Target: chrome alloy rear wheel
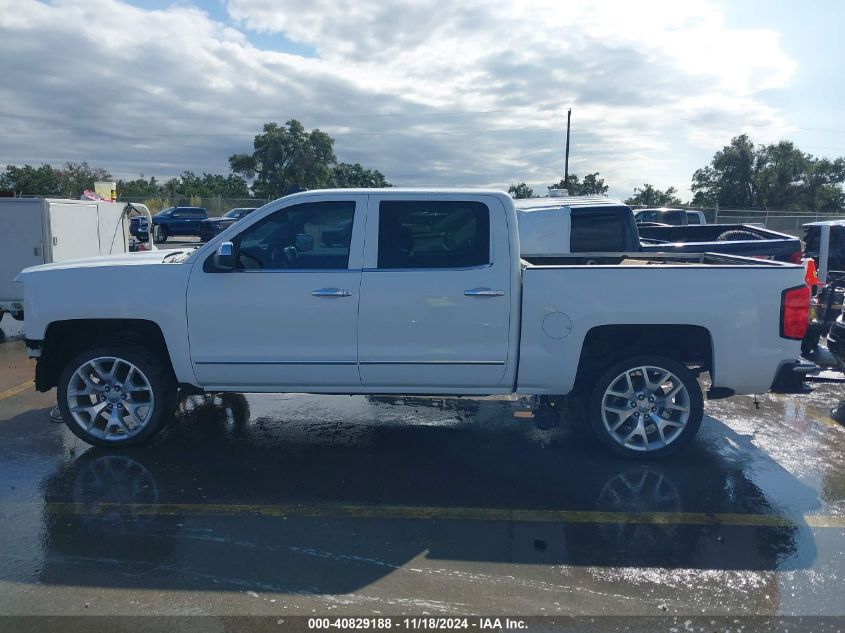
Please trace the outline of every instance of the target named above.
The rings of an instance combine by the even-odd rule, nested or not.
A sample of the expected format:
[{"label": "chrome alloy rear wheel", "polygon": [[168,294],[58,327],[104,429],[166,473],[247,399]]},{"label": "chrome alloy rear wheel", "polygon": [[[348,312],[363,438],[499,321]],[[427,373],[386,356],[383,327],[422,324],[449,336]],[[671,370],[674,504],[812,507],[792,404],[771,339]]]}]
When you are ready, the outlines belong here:
[{"label": "chrome alloy rear wheel", "polygon": [[608,436],[622,447],[630,451],[649,452],[667,447],[680,437],[690,418],[691,410],[690,394],[684,382],[671,371],[657,366],[645,365],[627,369],[611,380],[602,397],[601,410],[601,419]]}]

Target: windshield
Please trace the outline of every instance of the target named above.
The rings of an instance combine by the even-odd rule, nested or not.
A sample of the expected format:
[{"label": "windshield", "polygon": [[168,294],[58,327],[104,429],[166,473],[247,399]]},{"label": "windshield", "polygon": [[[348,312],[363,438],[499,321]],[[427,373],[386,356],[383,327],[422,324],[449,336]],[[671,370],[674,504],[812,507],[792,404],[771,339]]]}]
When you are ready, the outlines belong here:
[{"label": "windshield", "polygon": [[172,213],[173,207],[169,207],[171,208],[166,208],[155,214],[156,217],[168,215],[169,215],[171,211]]},{"label": "windshield", "polygon": [[247,215],[256,209],[250,208],[235,208],[227,212],[223,217],[228,218],[238,219]]}]

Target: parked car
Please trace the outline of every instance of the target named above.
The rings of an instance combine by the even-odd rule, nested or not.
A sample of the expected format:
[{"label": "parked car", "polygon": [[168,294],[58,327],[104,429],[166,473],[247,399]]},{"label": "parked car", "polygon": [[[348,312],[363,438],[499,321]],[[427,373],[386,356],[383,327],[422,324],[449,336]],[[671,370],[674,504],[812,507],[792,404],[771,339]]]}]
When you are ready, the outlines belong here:
[{"label": "parked car", "polygon": [[622,202],[605,197],[586,196],[582,197],[554,197],[516,200],[522,253],[535,255],[582,252],[700,253],[709,252],[769,259],[794,263],[801,263],[801,242],[797,237],[754,226],[742,225],[692,225],[678,226],[637,224],[630,208]]},{"label": "parked car", "polygon": [[[199,236],[200,222],[208,218],[207,209],[200,207],[168,207],[153,216],[153,243],[162,243],[172,236]],[[132,218],[130,225],[130,233],[140,241],[148,241],[148,220],[142,217],[138,218]]]},{"label": "parked car", "polygon": [[201,241],[205,242],[217,235],[242,218],[253,212],[257,208],[233,208],[221,217],[210,218],[200,221],[199,237]]},{"label": "parked car", "polygon": [[661,208],[644,209],[635,212],[635,219],[638,224],[673,225],[678,226],[691,224],[695,225],[706,224],[706,217],[702,211],[677,209],[663,207]]},{"label": "parked car", "polygon": [[336,225],[329,229],[324,229],[321,234],[321,240],[324,246],[336,246],[348,243],[351,236],[352,224],[352,219],[346,219],[341,221]]},{"label": "parked car", "polygon": [[803,225],[805,233],[805,244],[804,257],[813,260],[817,268],[817,276],[814,295],[811,300],[808,329],[802,342],[802,354],[824,369],[833,369],[845,372],[845,317],[843,317],[843,304],[845,304],[845,220],[833,220],[808,223]]},{"label": "parked car", "polygon": [[[703,420],[703,394],[696,375],[708,371],[710,398],[767,392],[781,375],[794,372],[807,322],[809,295],[802,266],[712,254],[587,253],[521,256],[516,210],[508,193],[489,190],[410,190],[392,189],[324,190],[290,195],[262,208],[199,248],[34,267],[20,273],[26,303],[25,344],[36,361],[36,386],[41,392],[57,387],[58,405],[70,430],[88,443],[104,446],[136,444],[147,440],[170,420],[178,388],[195,392],[296,392],[358,394],[431,394],[476,396],[518,393],[536,396],[547,412],[564,396],[584,410],[591,430],[608,448],[623,455],[661,457],[689,445]],[[351,236],[341,247],[329,249],[298,237],[352,219]],[[102,287],[133,288],[132,301],[102,301]],[[434,224],[424,219],[429,211],[443,217]],[[232,336],[232,319],[238,320],[238,335]]]},{"label": "parked car", "polygon": [[818,267],[822,263],[819,261],[821,246],[820,239],[823,225],[829,226],[829,236],[826,271],[845,271],[845,220],[833,220],[808,223],[803,225],[805,250],[804,256],[815,260]]}]

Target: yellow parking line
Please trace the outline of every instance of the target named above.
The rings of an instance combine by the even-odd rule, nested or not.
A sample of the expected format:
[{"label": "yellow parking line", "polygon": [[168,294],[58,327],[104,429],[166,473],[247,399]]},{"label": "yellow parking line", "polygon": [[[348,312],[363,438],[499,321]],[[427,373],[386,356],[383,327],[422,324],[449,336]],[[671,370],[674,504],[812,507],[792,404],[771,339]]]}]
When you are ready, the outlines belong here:
[{"label": "yellow parking line", "polygon": [[30,381],[3,391],[0,391],[0,400],[6,399],[16,395],[34,386],[34,381],[30,380]]},{"label": "yellow parking line", "polygon": [[756,527],[795,527],[802,519],[808,526],[818,528],[845,528],[845,516],[805,515],[801,517],[767,514],[672,512],[614,512],[567,510],[542,510],[495,508],[358,505],[325,504],[321,505],[209,504],[141,504],[97,503],[93,505],[62,502],[48,502],[45,509],[58,514],[72,514],[123,513],[137,515],[192,515],[223,516],[251,515],[320,518],[477,520],[482,521],[623,524],[681,525],[710,525]]}]

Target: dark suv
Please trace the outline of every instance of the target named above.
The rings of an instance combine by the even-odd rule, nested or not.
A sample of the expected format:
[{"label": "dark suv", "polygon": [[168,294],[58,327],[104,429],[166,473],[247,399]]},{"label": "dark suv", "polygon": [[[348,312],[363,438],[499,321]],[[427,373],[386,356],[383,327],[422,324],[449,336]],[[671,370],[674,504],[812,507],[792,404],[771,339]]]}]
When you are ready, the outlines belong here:
[{"label": "dark suv", "polygon": [[[153,242],[158,243],[165,242],[169,236],[200,236],[200,223],[208,217],[206,209],[199,207],[171,207],[162,210],[153,217]],[[130,219],[130,234],[134,236],[140,241],[148,241],[148,220],[143,217]]]},{"label": "dark suv", "polygon": [[242,218],[255,211],[255,208],[233,208],[221,217],[211,218],[201,221],[200,225],[199,234],[201,241],[205,242],[211,239],[230,226]]}]

